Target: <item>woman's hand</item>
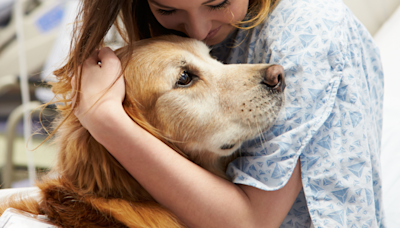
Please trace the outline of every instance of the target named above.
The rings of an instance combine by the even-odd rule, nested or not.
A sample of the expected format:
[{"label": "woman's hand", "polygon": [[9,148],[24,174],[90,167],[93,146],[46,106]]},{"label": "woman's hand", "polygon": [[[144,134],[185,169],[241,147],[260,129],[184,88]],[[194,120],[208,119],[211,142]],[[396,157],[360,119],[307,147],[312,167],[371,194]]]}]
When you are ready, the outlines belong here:
[{"label": "woman's hand", "polygon": [[[93,130],[92,127],[98,123],[97,121],[104,121],[108,114],[113,114],[110,111],[122,110],[122,102],[125,96],[125,85],[123,77],[121,75],[121,62],[111,49],[106,47],[99,50],[94,51],[90,57],[83,63],[82,68],[81,84],[79,94],[79,101],[75,104],[76,95],[73,100],[73,105],[77,105],[74,111],[74,113],[84,127],[89,130]],[[71,84],[74,89],[77,89],[75,83],[75,78],[72,78]]]}]

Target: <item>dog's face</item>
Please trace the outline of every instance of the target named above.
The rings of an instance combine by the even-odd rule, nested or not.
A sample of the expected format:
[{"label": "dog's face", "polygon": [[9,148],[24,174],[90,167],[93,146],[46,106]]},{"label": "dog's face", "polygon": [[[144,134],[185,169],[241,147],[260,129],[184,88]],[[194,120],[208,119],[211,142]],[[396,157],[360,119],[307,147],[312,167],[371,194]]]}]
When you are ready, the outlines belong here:
[{"label": "dog's face", "polygon": [[212,58],[209,54],[209,48],[201,42],[185,38],[167,36],[138,42],[124,75],[127,88],[127,99],[135,105],[143,115],[147,122],[159,130],[161,134],[175,144],[186,153],[195,153],[201,151],[210,151],[220,156],[229,155],[239,148],[243,141],[253,138],[267,129],[272,125],[284,103],[284,86],[283,69],[279,66],[273,66],[266,64],[245,64],[225,65]]}]

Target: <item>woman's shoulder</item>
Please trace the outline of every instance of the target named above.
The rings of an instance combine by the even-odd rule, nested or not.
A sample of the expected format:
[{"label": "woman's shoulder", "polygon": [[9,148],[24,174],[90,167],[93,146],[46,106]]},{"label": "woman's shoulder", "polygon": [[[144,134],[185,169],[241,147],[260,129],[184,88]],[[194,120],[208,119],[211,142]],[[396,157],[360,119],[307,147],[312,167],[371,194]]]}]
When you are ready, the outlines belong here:
[{"label": "woman's shoulder", "polygon": [[247,35],[248,41],[249,55],[256,59],[261,55],[256,53],[252,55],[252,52],[279,52],[280,55],[284,54],[288,54],[314,52],[318,52],[323,55],[326,54],[332,54],[343,55],[343,52],[329,52],[336,47],[345,50],[347,46],[351,44],[354,38],[359,40],[353,42],[365,42],[365,39],[360,38],[358,34],[368,34],[368,32],[354,16],[341,0],[280,0],[279,4],[274,9],[264,23],[256,27]]},{"label": "woman's shoulder", "polygon": [[346,6],[342,0],[279,0],[278,4],[270,14],[269,21],[279,22],[280,24],[291,23],[306,22],[313,23],[313,21],[306,21],[312,19],[328,18],[331,20],[342,20],[347,10]]},{"label": "woman's shoulder", "polygon": [[280,0],[278,4],[263,24],[257,28],[254,28],[261,30],[260,35],[276,36],[286,32],[295,33],[304,33],[317,35],[320,33],[332,31],[341,27],[340,25],[348,18],[348,14],[351,13],[341,0]]},{"label": "woman's shoulder", "polygon": [[[298,53],[314,52],[322,55],[335,53],[336,56],[345,54],[341,52],[330,52],[330,50],[345,45],[350,42],[348,37],[357,37],[361,30],[368,32],[360,24],[348,8],[344,4],[341,0],[278,0],[280,1],[264,22],[249,30],[239,30],[234,37],[234,45],[226,45],[225,43],[216,48],[215,53],[219,52],[224,54],[223,60],[227,63],[247,63],[270,62],[269,57],[271,53],[278,53],[281,57]],[[234,48],[228,49],[219,47],[229,46]],[[271,62],[280,63],[273,60],[272,58]],[[359,41],[363,42],[364,38]]]}]

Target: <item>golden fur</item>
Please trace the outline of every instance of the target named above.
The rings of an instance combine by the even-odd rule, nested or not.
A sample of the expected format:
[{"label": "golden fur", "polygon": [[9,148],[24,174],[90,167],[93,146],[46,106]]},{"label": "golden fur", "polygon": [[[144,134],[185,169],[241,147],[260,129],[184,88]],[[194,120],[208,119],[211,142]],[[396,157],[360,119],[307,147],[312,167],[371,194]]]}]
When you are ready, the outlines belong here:
[{"label": "golden fur", "polygon": [[[277,83],[282,86],[278,89],[261,82],[276,80],[268,78],[268,64],[241,65],[224,65],[210,57],[208,47],[199,41],[172,36],[166,36],[137,42],[132,56],[128,56],[129,62],[124,74],[126,85],[126,97],[123,104],[126,112],[134,121],[184,156],[213,173],[224,178],[226,166],[235,157],[234,153],[243,141],[253,138],[271,126],[283,105],[283,96],[284,81]],[[41,191],[42,199],[39,203],[32,199],[19,199],[15,196],[0,205],[0,214],[8,207],[12,207],[36,214],[46,214],[54,224],[63,227],[185,227],[169,210],[158,204],[124,168],[112,157],[106,149],[93,138],[74,115],[67,115],[72,110],[69,104],[58,107],[61,111],[60,121],[65,120],[57,131],[56,142],[59,148],[57,162],[50,173],[37,184]],[[177,83],[183,75],[190,76],[191,81],[187,86]],[[116,54],[124,59],[124,49],[119,49]],[[57,83],[71,84],[66,79]],[[56,94],[60,86],[53,86]]]}]

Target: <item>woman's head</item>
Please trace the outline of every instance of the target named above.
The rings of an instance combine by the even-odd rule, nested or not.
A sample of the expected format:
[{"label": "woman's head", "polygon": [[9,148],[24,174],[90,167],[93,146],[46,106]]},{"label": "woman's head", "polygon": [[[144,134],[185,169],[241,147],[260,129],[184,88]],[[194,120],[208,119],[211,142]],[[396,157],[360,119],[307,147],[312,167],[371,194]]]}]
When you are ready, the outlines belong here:
[{"label": "woman's head", "polygon": [[96,46],[99,46],[103,37],[119,15],[122,23],[120,23],[122,29],[121,34],[129,46],[134,41],[166,34],[174,34],[202,40],[211,45],[221,42],[235,27],[240,28],[247,29],[255,27],[265,19],[278,0],[170,0],[120,0],[116,1],[108,0],[84,0],[80,14],[82,23],[77,25],[78,39],[76,45],[79,41],[89,42],[86,44],[81,44],[87,49],[92,49],[91,41],[96,42]]},{"label": "woman's head", "polygon": [[[148,37],[139,37],[142,38],[147,38],[170,33],[179,34],[192,38],[205,41],[207,44],[212,45],[219,43],[236,27],[241,28],[251,28],[256,26],[264,20],[277,1],[277,0],[179,0],[148,0],[137,2],[138,7],[132,7],[134,15],[141,15],[133,20],[138,24],[137,28],[148,26],[149,28]],[[150,15],[144,20],[143,13]],[[245,19],[246,13],[248,17]]]},{"label": "woman's head", "polygon": [[234,29],[233,24],[243,20],[247,13],[249,0],[193,0],[189,1],[175,0],[147,0],[150,10],[158,22],[165,28],[183,33],[187,36],[199,40],[203,40],[206,44],[213,45],[219,43],[225,39],[230,32]]}]

